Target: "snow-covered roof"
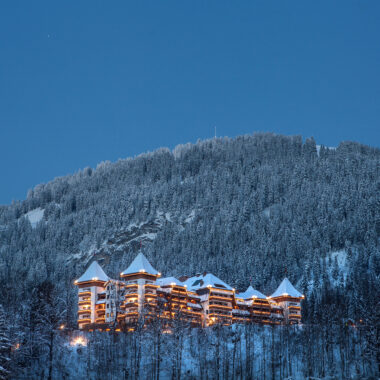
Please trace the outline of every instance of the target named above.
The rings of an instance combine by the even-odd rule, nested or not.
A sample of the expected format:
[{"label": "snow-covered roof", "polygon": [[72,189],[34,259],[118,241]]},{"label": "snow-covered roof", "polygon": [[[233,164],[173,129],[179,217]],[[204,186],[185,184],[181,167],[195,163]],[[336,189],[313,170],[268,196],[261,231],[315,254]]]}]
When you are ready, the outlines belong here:
[{"label": "snow-covered roof", "polygon": [[174,277],[168,277],[164,278],[160,278],[156,280],[156,284],[160,286],[171,285],[184,286],[184,284],[176,278]]},{"label": "snow-covered roof", "polygon": [[185,284],[189,290],[195,290],[203,288],[210,286],[214,288],[217,288],[227,290],[232,290],[234,289],[227,284],[211,273],[208,273],[204,275],[198,275],[190,278],[185,281]]},{"label": "snow-covered roof", "polygon": [[237,294],[238,299],[239,298],[246,299],[257,298],[262,299],[266,299],[266,296],[257,290],[256,290],[251,286],[249,286],[245,292]]},{"label": "snow-covered roof", "polygon": [[298,298],[302,297],[302,294],[297,290],[294,287],[287,278],[284,278],[284,279],[281,283],[277,289],[270,297],[273,298],[283,296],[288,296]]},{"label": "snow-covered roof", "polygon": [[128,268],[120,274],[125,275],[143,272],[150,274],[157,275],[159,272],[155,269],[152,266],[142,252],[139,252]]},{"label": "snow-covered roof", "polygon": [[77,283],[90,281],[93,280],[103,281],[105,282],[109,280],[109,278],[105,273],[98,263],[97,261],[93,261],[82,276],[76,281]]}]

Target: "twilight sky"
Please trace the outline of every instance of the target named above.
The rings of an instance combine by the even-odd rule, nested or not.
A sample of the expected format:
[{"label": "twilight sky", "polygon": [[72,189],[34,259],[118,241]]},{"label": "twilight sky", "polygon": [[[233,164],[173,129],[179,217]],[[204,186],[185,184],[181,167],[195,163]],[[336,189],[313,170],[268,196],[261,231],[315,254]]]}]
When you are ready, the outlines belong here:
[{"label": "twilight sky", "polygon": [[233,136],[261,131],[314,136],[318,144],[336,146],[341,140],[352,140],[380,147],[380,1],[261,1],[185,0],[141,1],[33,1],[3,0],[0,8],[0,204],[8,204],[13,200],[25,198],[27,190],[38,184],[105,160],[113,161],[165,146],[172,148],[178,144],[213,137],[215,125],[219,136]]}]

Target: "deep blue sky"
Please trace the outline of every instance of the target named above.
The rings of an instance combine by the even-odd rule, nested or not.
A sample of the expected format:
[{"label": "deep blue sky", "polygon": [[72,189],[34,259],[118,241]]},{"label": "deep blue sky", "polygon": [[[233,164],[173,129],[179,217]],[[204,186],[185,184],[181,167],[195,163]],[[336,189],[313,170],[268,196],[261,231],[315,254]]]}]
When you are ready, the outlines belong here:
[{"label": "deep blue sky", "polygon": [[27,190],[38,184],[105,160],[113,161],[163,146],[173,147],[178,144],[214,136],[214,124],[219,136],[233,136],[261,131],[314,136],[319,144],[335,147],[341,140],[353,140],[374,146],[380,146],[380,1],[231,1],[156,1],[31,1],[3,0],[0,5],[0,205],[25,198]]}]

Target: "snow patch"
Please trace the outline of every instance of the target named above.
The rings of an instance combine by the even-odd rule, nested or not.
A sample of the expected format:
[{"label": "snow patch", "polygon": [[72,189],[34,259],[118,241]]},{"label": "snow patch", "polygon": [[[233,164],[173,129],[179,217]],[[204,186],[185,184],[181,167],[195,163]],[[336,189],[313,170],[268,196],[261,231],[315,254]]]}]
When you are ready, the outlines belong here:
[{"label": "snow patch", "polygon": [[331,255],[330,255],[333,260],[337,259],[337,263],[340,270],[342,271],[346,271],[347,269],[347,264],[346,266],[347,260],[347,252],[344,250],[339,250],[341,251],[336,251],[331,253]]},{"label": "snow patch", "polygon": [[29,219],[29,221],[31,224],[32,228],[36,228],[37,224],[41,221],[44,215],[44,211],[46,210],[39,208],[32,210],[25,214],[25,217]]},{"label": "snow patch", "polygon": [[263,212],[264,216],[268,217],[269,219],[271,211],[271,207],[268,207],[264,209]]},{"label": "snow patch", "polygon": [[190,223],[194,220],[195,216],[195,210],[192,210],[191,212],[185,220],[185,223]]}]

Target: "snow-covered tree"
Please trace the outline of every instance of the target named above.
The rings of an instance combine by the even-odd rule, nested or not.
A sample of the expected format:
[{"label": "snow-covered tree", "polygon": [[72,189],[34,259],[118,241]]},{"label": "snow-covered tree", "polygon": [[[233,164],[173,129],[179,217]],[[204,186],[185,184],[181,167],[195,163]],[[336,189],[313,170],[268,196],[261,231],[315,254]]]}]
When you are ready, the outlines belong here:
[{"label": "snow-covered tree", "polygon": [[4,380],[10,378],[10,365],[11,343],[9,337],[9,333],[8,324],[3,306],[0,303],[0,379]]}]

